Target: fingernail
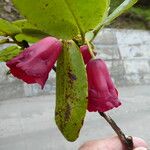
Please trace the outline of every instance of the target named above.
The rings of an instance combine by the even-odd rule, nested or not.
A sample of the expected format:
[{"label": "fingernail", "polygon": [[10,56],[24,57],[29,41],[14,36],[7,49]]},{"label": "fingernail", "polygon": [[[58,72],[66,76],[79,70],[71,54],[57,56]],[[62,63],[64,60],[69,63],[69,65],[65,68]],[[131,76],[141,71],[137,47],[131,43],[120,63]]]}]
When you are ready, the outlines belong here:
[{"label": "fingernail", "polygon": [[134,150],[149,150],[147,148],[141,147],[137,147],[139,148],[135,148]]}]

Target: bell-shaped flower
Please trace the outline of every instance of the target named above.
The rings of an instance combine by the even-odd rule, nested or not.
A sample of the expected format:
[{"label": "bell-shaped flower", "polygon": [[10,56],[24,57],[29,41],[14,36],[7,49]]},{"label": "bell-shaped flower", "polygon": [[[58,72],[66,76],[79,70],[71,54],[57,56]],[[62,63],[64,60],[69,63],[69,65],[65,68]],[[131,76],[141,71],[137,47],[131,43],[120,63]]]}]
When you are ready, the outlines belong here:
[{"label": "bell-shaped flower", "polygon": [[37,83],[41,85],[42,89],[43,88],[48,77],[50,71],[53,67],[58,57],[61,52],[62,48],[62,43],[57,39],[53,37],[47,37],[27,48],[24,51],[14,58],[6,63],[6,65],[10,68],[10,72],[16,77],[23,80],[25,82],[29,84]]},{"label": "bell-shaped flower", "polygon": [[[86,64],[89,62],[92,57],[89,51],[89,49],[87,45],[83,45],[81,46],[80,47],[80,51],[81,51],[84,62]],[[93,53],[96,55],[96,52]]]},{"label": "bell-shaped flower", "polygon": [[121,103],[118,99],[118,93],[112,81],[107,67],[105,63],[102,59],[91,59],[87,65],[86,67],[88,80],[88,109],[90,112],[95,111],[104,112],[119,106],[121,105]]}]

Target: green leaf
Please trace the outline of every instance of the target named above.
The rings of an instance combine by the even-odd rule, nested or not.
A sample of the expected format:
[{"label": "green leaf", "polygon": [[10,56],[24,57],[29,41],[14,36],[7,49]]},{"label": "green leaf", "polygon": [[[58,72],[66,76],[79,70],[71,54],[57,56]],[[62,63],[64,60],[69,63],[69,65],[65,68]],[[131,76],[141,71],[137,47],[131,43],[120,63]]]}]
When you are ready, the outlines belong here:
[{"label": "green leaf", "polygon": [[103,23],[102,25],[104,26],[109,24],[116,18],[122,14],[127,10],[133,6],[138,0],[125,0],[124,2],[113,11],[114,12],[110,14]]},{"label": "green leaf", "polygon": [[22,29],[37,29],[34,25],[30,24],[26,19],[20,19],[22,20],[17,20],[12,22],[13,24]]},{"label": "green leaf", "polygon": [[6,62],[10,60],[19,54],[22,50],[20,47],[16,46],[12,46],[8,47],[2,50],[0,50],[0,61],[2,62]]},{"label": "green leaf", "polygon": [[9,22],[8,21],[1,18],[0,19],[0,35],[2,35],[7,36],[5,35],[10,36],[15,35],[19,33],[21,33],[21,29]]},{"label": "green leaf", "polygon": [[0,36],[6,36],[6,34],[0,31]]},{"label": "green leaf", "polygon": [[143,18],[143,21],[144,19],[146,23],[146,21],[150,21],[150,8],[144,8],[138,7],[134,7],[130,9],[130,13],[132,13],[132,15],[136,17],[137,16]]},{"label": "green leaf", "polygon": [[[15,5],[19,10],[21,14],[25,16],[31,24],[33,24],[38,28],[43,31],[53,36],[60,38],[67,39],[71,39],[79,34],[83,35],[88,31],[94,28],[97,24],[103,20],[107,12],[109,5],[109,0],[39,0],[41,1],[33,0],[13,0],[13,1]],[[31,4],[29,5],[27,7],[27,4]]]},{"label": "green leaf", "polygon": [[9,39],[0,39],[0,44],[4,44],[9,42]]},{"label": "green leaf", "polygon": [[31,43],[32,43],[36,42],[45,37],[49,36],[49,35],[41,31],[33,25],[29,23],[26,19],[22,19],[24,20],[19,20],[12,23],[14,24],[20,28],[22,29],[22,33],[18,34],[17,34],[15,38],[19,41],[25,40]]},{"label": "green leaf", "polygon": [[78,47],[73,41],[68,41],[64,43],[64,47],[62,52],[58,60],[57,64],[56,85],[56,102],[55,117],[56,123],[61,132],[67,140],[71,141],[75,141],[78,138],[81,127],[82,127],[86,111],[87,103],[87,98],[86,100],[87,94],[87,81],[86,72],[82,57]]}]

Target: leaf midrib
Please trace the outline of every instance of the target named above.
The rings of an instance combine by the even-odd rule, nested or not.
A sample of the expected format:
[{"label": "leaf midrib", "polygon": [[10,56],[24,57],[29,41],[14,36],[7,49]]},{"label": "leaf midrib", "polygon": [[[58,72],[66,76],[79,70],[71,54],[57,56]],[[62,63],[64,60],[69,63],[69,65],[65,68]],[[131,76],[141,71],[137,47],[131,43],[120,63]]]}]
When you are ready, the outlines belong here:
[{"label": "leaf midrib", "polygon": [[84,38],[84,32],[79,22],[74,13],[67,0],[64,0],[64,2],[66,5],[74,20],[79,30],[82,37],[83,40]]}]

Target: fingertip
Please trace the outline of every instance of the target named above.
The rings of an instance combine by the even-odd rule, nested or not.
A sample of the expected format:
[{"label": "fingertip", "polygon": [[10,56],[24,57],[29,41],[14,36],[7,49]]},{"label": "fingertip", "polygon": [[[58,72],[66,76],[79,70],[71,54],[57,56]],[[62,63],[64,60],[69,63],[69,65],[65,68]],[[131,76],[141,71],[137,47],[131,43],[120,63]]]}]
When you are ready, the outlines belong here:
[{"label": "fingertip", "polygon": [[[133,137],[134,148],[137,148],[143,147],[144,148],[148,148],[148,144],[142,139],[137,137]],[[143,148],[142,150],[144,150]],[[136,149],[136,150],[137,150],[138,149]],[[139,150],[140,150],[140,149],[139,148]]]},{"label": "fingertip", "polygon": [[149,150],[147,148],[143,147],[139,147],[137,148],[133,149],[135,150]]}]

